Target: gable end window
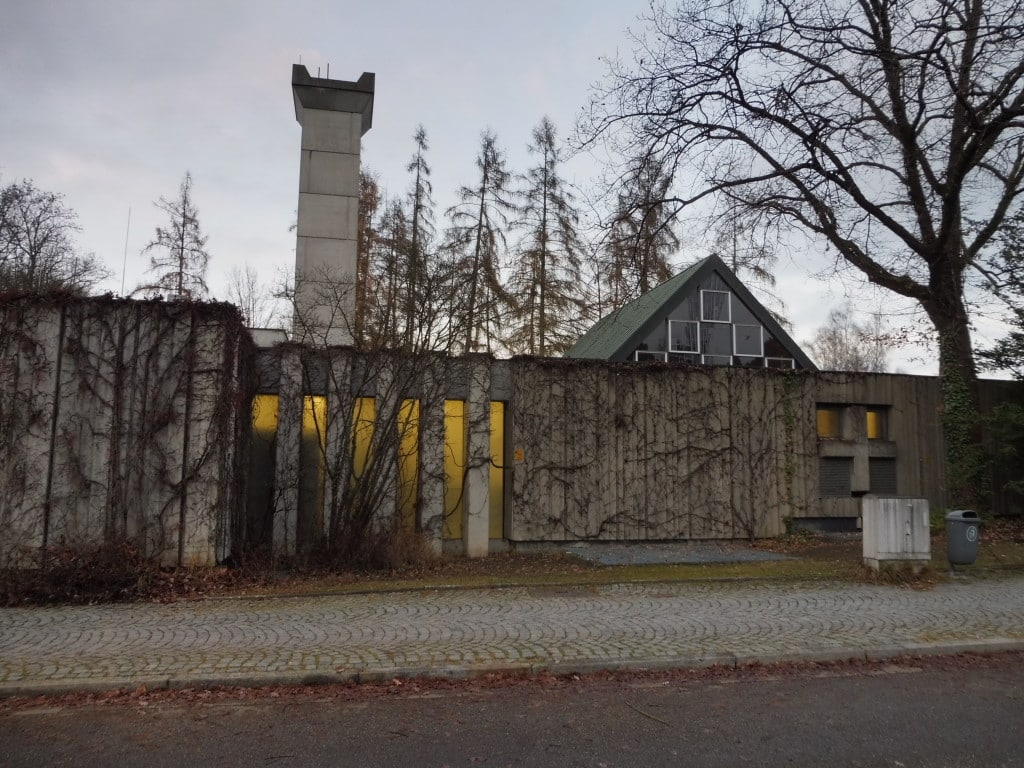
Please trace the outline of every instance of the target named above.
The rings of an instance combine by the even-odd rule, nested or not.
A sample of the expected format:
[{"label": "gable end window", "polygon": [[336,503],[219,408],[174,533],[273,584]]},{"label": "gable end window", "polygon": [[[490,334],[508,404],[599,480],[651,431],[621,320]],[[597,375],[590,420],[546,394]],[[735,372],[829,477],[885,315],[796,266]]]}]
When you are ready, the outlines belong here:
[{"label": "gable end window", "polygon": [[697,321],[677,320],[668,320],[669,352],[700,353],[699,336],[699,325]]},{"label": "gable end window", "polygon": [[730,366],[732,363],[732,356],[714,355],[702,355],[702,363],[706,365],[719,366]]},{"label": "gable end window", "polygon": [[701,320],[707,322],[714,322],[727,323],[731,322],[731,303],[730,298],[731,294],[727,291],[701,290]]},{"label": "gable end window", "polygon": [[634,354],[634,361],[654,361],[665,362],[667,359],[667,352],[656,351],[638,350]]},{"label": "gable end window", "polygon": [[734,354],[747,357],[762,357],[764,352],[762,329],[760,325],[734,324],[733,329]]}]

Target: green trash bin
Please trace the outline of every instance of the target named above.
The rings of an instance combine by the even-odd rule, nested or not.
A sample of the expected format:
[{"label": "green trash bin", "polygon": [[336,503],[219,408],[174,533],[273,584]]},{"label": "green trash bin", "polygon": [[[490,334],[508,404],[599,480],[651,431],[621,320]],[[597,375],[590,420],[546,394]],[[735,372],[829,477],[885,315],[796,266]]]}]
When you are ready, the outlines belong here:
[{"label": "green trash bin", "polygon": [[956,510],[946,514],[947,555],[950,565],[972,565],[977,558],[979,542],[979,517],[975,512],[968,510]]}]

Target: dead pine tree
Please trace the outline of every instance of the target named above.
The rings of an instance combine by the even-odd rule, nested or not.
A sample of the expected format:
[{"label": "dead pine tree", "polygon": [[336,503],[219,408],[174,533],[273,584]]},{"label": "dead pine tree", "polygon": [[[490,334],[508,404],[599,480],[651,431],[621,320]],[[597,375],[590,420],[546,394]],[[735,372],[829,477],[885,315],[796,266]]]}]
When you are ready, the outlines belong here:
[{"label": "dead pine tree", "polygon": [[192,176],[187,171],[174,200],[162,197],[154,204],[168,215],[167,224],[156,228],[154,239],[147,244],[142,251],[150,257],[149,272],[153,277],[138,288],[136,292],[165,292],[170,298],[193,300],[202,299],[207,295],[206,272],[211,254],[206,250],[207,238],[202,232],[192,194]]},{"label": "dead pine tree", "polygon": [[514,302],[505,288],[501,273],[502,259],[507,246],[505,232],[515,208],[510,184],[512,177],[506,167],[504,157],[492,132],[486,131],[482,134],[480,149],[476,163],[479,175],[473,186],[462,186],[458,192],[459,202],[446,212],[451,224],[447,233],[446,250],[451,253],[449,283],[452,296],[460,300],[453,320],[458,346],[465,352],[494,351],[494,344],[500,333],[501,321]]},{"label": "dead pine tree", "polygon": [[573,197],[560,173],[560,154],[554,125],[546,116],[533,131],[533,140],[528,149],[538,160],[522,177],[521,202],[515,227],[520,233],[510,289],[516,308],[505,339],[508,347],[518,353],[544,356],[563,352],[574,341],[572,323],[582,310],[580,279],[583,245],[578,228],[579,217]]}]

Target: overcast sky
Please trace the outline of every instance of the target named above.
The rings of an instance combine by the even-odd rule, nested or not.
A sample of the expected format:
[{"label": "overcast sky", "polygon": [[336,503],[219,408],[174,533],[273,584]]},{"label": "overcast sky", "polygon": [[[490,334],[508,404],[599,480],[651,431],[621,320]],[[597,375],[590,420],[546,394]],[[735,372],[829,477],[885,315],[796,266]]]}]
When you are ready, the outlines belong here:
[{"label": "overcast sky", "polygon": [[[626,31],[646,8],[646,0],[523,0],[500,4],[477,0],[333,0],[245,0],[7,0],[0,27],[0,184],[28,177],[40,188],[61,193],[80,218],[79,246],[100,256],[115,274],[103,287],[118,293],[138,285],[148,261],[139,253],[163,218],[153,204],[161,195],[173,199],[186,170],[194,176],[194,197],[212,257],[208,278],[213,295],[223,298],[229,269],[251,263],[270,281],[293,268],[295,236],[289,230],[297,204],[300,127],[295,120],[290,84],[291,65],[301,62],[314,74],[355,81],[364,70],[377,73],[373,127],[363,138],[363,163],[377,172],[392,195],[404,191],[414,128],[422,122],[428,134],[439,220],[458,186],[472,181],[480,131],[494,129],[514,171],[525,170],[531,129],[547,114],[566,137],[592,86],[606,72],[602,58],[631,52]],[[858,307],[870,310],[897,306],[856,283],[807,279],[823,267],[812,255],[797,248],[779,263],[779,287],[798,342],[806,342],[847,294],[856,294]],[[920,352],[901,353],[895,364],[905,372],[930,373],[936,369]],[[592,158],[580,157],[565,172],[583,187],[598,170]],[[681,267],[707,254],[693,239],[674,260]]]}]

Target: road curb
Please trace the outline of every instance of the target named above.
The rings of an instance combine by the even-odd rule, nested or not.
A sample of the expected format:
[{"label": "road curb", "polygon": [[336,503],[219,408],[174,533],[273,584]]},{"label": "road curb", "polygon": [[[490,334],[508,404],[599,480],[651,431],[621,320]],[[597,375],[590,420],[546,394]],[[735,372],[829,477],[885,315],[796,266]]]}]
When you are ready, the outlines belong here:
[{"label": "road curb", "polygon": [[587,675],[608,671],[668,671],[714,667],[737,668],[757,665],[822,663],[859,660],[882,661],[887,659],[978,654],[983,655],[1024,651],[1024,639],[994,638],[952,642],[910,643],[881,647],[826,647],[788,652],[768,653],[718,652],[667,659],[591,660],[565,660],[546,663],[447,665],[436,667],[394,667],[345,670],[334,672],[297,672],[170,678],[152,677],[125,679],[57,680],[26,683],[0,683],[0,698],[50,696],[78,693],[103,693],[112,691],[159,690],[226,688],[258,688],[284,686],[309,686],[378,683],[392,680],[429,679],[466,680],[493,675]]}]

